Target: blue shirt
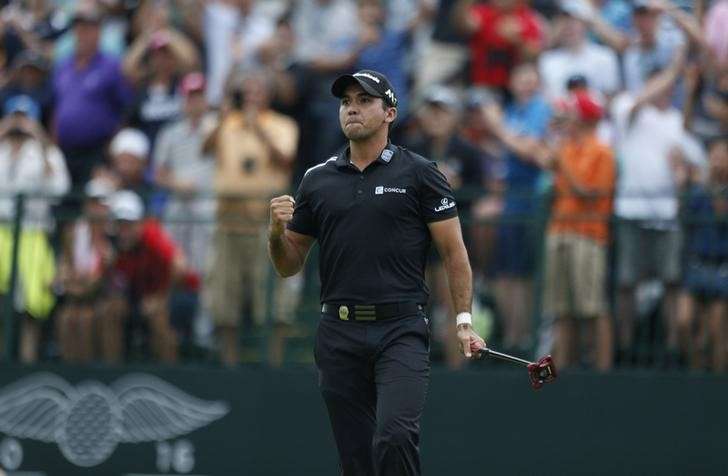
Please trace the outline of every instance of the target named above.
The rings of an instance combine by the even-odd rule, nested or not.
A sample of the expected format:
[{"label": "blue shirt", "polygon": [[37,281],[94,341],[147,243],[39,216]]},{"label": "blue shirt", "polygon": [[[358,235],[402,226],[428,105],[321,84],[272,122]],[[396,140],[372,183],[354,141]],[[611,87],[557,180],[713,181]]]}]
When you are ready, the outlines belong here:
[{"label": "blue shirt", "polygon": [[397,95],[398,101],[398,114],[401,119],[408,112],[409,94],[404,63],[407,56],[410,43],[410,33],[405,30],[397,31],[385,28],[382,32],[379,42],[370,45],[361,52],[357,65],[356,70],[368,69],[381,72],[388,78]]},{"label": "blue shirt", "polygon": [[697,187],[688,192],[686,212],[686,226],[687,232],[686,249],[688,256],[704,261],[717,262],[728,262],[728,216],[720,216],[715,211],[710,191],[702,187]]},{"label": "blue shirt", "polygon": [[63,148],[92,148],[102,146],[118,129],[122,116],[131,96],[131,92],[125,81],[118,60],[100,53],[97,54],[84,69],[78,69],[74,58],[65,61],[55,71],[53,84],[56,101],[55,122],[59,145]]},{"label": "blue shirt", "polygon": [[[510,152],[505,155],[506,172],[505,179],[506,185],[505,212],[525,212],[531,210],[534,202],[531,198],[536,193],[541,175],[541,169],[537,166],[523,160],[515,154]],[[550,105],[541,95],[536,95],[525,103],[519,104],[514,102],[509,105],[505,112],[505,123],[509,130],[517,135],[540,139],[544,137],[547,131],[552,112]]]}]

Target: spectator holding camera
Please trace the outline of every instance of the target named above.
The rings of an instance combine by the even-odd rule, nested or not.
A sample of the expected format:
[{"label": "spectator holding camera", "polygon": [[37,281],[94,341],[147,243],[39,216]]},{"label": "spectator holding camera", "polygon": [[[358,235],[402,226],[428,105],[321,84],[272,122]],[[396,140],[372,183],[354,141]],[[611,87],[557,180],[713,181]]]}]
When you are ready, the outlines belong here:
[{"label": "spectator holding camera", "polygon": [[55,276],[55,256],[47,236],[53,230],[54,222],[51,207],[53,197],[59,197],[69,190],[69,176],[62,152],[50,140],[40,123],[40,106],[28,96],[20,95],[7,100],[4,107],[5,116],[0,123],[0,190],[4,194],[0,198],[0,219],[4,223],[0,228],[0,294],[7,294],[9,290],[11,256],[13,244],[12,221],[15,215],[15,194],[26,194],[22,218],[18,260],[18,285],[15,290],[16,295],[8,298],[13,300],[17,312],[22,315],[20,347],[20,357],[22,362],[33,362],[38,358],[41,324],[50,314],[55,302],[52,287]]},{"label": "spectator holding camera", "polygon": [[554,356],[559,368],[565,368],[580,364],[580,351],[585,341],[593,344],[588,353],[599,369],[608,370],[612,363],[612,335],[606,295],[607,273],[607,250],[609,239],[609,221],[612,209],[612,196],[616,180],[616,166],[612,150],[599,139],[597,126],[603,115],[603,106],[593,93],[579,89],[563,101],[555,133],[562,138],[556,145],[550,164],[554,172],[554,201],[546,240],[544,309],[544,314],[555,319],[555,333]]},{"label": "spectator holding camera", "polygon": [[[269,109],[271,78],[262,70],[234,76],[230,82],[229,107],[211,141],[216,158],[215,190],[219,197],[217,209],[217,226],[214,239],[213,272],[210,277],[208,289],[211,312],[216,325],[220,345],[221,359],[225,365],[236,365],[239,360],[238,354],[239,340],[238,331],[244,309],[251,308],[253,324],[262,324],[266,313],[264,284],[270,272],[266,251],[266,230],[268,211],[268,199],[289,189],[292,166],[298,142],[298,127],[293,120]],[[278,322],[291,320],[296,300],[276,296],[273,301],[288,304],[272,312]],[[274,284],[277,294],[296,281],[278,280]],[[282,352],[282,341],[272,344]]]},{"label": "spectator holding camera", "polygon": [[[184,256],[155,219],[145,219],[144,204],[138,195],[128,190],[122,190],[113,194],[108,201],[114,225],[115,258],[110,275],[110,294],[105,315],[121,328],[125,321],[131,321],[127,327],[133,332],[127,338],[134,348],[144,327],[148,330],[148,340],[152,355],[163,362],[172,363],[176,361],[178,353],[176,333],[172,326],[169,310],[169,301],[174,281],[183,274],[185,267]],[[123,335],[122,330],[118,329],[119,335]]]},{"label": "spectator holding camera", "polygon": [[121,323],[117,314],[101,312],[106,309],[106,280],[110,266],[115,258],[111,241],[107,233],[109,214],[107,200],[114,190],[114,184],[100,177],[90,180],[83,191],[85,196],[82,215],[63,231],[57,283],[64,300],[56,315],[56,332],[61,358],[68,362],[89,363],[99,354],[106,363],[118,363],[121,356]]}]

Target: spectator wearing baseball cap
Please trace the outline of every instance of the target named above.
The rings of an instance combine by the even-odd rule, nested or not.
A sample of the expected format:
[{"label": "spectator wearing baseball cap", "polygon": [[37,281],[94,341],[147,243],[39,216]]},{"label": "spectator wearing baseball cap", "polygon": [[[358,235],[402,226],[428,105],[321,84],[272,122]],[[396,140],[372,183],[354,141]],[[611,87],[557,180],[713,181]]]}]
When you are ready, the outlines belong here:
[{"label": "spectator wearing baseball cap", "polygon": [[[0,123],[0,188],[3,192],[0,202],[0,240],[0,262],[10,263],[14,237],[10,223],[13,223],[16,207],[15,195],[24,194],[32,197],[25,200],[22,218],[20,237],[21,241],[18,272],[19,285],[16,291],[16,309],[20,314],[21,329],[20,360],[27,363],[35,361],[38,356],[42,322],[49,317],[55,303],[52,286],[56,273],[54,251],[49,242],[49,234],[54,230],[55,222],[51,207],[53,200],[67,192],[69,188],[69,177],[63,155],[59,149],[51,143],[43,127],[37,120],[40,116],[40,106],[27,95],[19,95],[6,100],[3,110],[5,116]],[[10,266],[2,266],[0,270],[0,295],[6,295],[8,291]]]},{"label": "spectator wearing baseball cap", "polygon": [[0,105],[4,105],[9,98],[22,94],[30,97],[41,107],[41,122],[46,126],[50,118],[52,103],[52,90],[48,75],[49,63],[40,55],[32,50],[25,50],[17,56],[13,62],[9,81],[0,91]]},{"label": "spectator wearing baseball cap", "polygon": [[125,128],[118,132],[111,141],[109,148],[110,161],[112,172],[118,184],[118,188],[132,190],[142,197],[148,204],[151,199],[152,190],[150,184],[144,179],[151,149],[149,141],[145,134],[137,129]]},{"label": "spectator wearing baseball cap", "polygon": [[101,52],[99,48],[101,12],[95,8],[81,6],[74,17],[73,26],[76,43],[74,55],[58,64],[54,73],[53,84],[56,103],[53,123],[55,127],[54,135],[67,158],[74,187],[81,193],[94,168],[103,162],[106,145],[120,125],[123,114],[130,99],[130,91],[121,71],[118,59]]},{"label": "spectator wearing baseball cap", "polygon": [[596,334],[596,344],[587,357],[587,362],[595,363],[600,370],[607,370],[612,364],[612,332],[606,297],[607,271],[607,249],[609,241],[609,220],[612,210],[612,196],[616,181],[616,167],[613,150],[599,139],[597,128],[605,109],[595,94],[580,88],[561,101],[562,112],[566,117],[561,140],[555,147],[551,165],[554,171],[554,198],[546,242],[545,267],[544,314],[554,319],[555,340],[554,357],[561,369],[581,363],[579,352],[582,341]]},{"label": "spectator wearing baseball cap", "polygon": [[214,129],[217,122],[214,114],[208,112],[205,76],[200,72],[192,72],[183,77],[180,83],[180,90],[184,103],[184,117],[162,129],[158,137],[154,152],[155,179],[158,186],[171,193],[163,214],[165,226],[172,236],[182,246],[191,266],[200,272],[206,269],[206,261],[210,246],[211,228],[200,224],[214,220],[215,202],[212,196],[215,170],[215,162],[213,156],[204,150],[204,143]]},{"label": "spectator wearing baseball cap", "polygon": [[[145,209],[142,199],[135,193],[129,190],[122,190],[113,194],[108,201],[111,215],[115,222],[116,251],[111,273],[112,285],[109,312],[117,315],[108,315],[116,322],[132,321],[131,333],[145,335],[139,321],[131,316],[140,316],[146,323],[152,356],[164,362],[173,363],[177,358],[177,336],[171,324],[169,312],[169,300],[174,280],[178,277],[184,268],[184,257],[178,247],[158,223],[152,218],[145,219]],[[135,342],[140,340],[132,336],[128,341]]]},{"label": "spectator wearing baseball cap", "polygon": [[10,97],[4,104],[3,111],[5,116],[16,114],[21,114],[34,121],[39,121],[41,112],[40,108],[36,101],[28,95],[21,94]]}]

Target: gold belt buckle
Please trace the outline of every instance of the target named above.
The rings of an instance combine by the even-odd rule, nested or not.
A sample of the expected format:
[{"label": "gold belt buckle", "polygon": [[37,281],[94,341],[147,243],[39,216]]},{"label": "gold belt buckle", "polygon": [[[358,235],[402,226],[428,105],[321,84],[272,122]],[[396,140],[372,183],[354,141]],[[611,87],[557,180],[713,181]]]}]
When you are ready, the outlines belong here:
[{"label": "gold belt buckle", "polygon": [[348,320],[349,310],[347,306],[343,305],[341,305],[340,307],[339,305],[338,313],[341,320]]}]

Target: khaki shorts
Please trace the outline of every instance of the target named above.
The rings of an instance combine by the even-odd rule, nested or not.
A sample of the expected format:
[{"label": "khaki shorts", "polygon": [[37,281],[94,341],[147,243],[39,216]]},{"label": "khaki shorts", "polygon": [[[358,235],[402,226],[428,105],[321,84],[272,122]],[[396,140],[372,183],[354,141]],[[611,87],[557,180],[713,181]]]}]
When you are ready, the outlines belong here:
[{"label": "khaki shorts", "polygon": [[571,317],[590,318],[603,315],[607,312],[605,287],[606,281],[607,247],[587,238],[568,234],[549,235],[546,244],[544,298],[543,308],[545,313],[557,317],[567,316]]},{"label": "khaki shorts", "polygon": [[[245,311],[250,310],[254,324],[263,325],[269,317],[275,323],[292,323],[300,300],[302,284],[301,276],[285,279],[279,278],[272,268],[267,251],[267,236],[264,230],[258,235],[242,234],[228,231],[216,230],[213,240],[212,266],[207,276],[204,294],[206,303],[216,325],[229,326],[238,326]],[[268,302],[271,306],[269,313]]]}]

